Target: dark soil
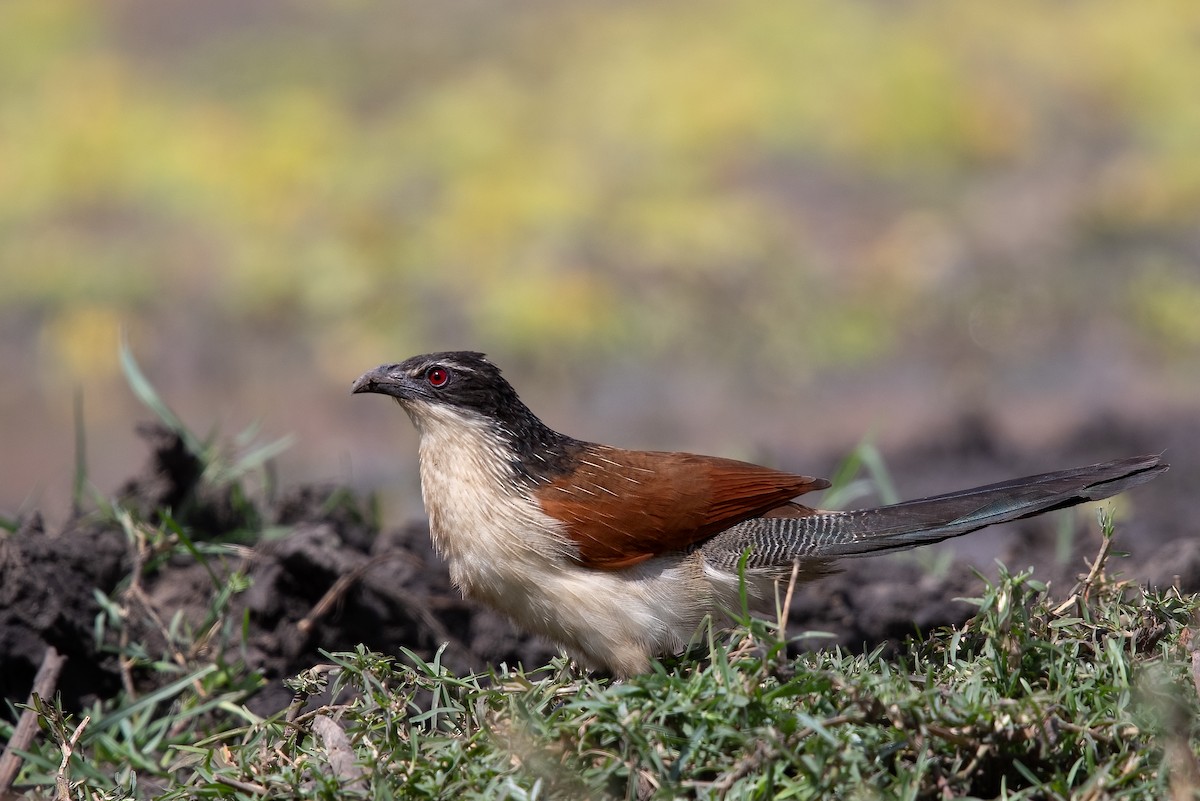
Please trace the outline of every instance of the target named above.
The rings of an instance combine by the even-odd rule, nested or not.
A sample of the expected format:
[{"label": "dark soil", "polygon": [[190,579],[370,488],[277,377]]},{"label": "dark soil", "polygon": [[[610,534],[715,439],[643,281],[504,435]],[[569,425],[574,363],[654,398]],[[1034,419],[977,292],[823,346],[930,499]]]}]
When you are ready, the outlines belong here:
[{"label": "dark soil", "polygon": [[[202,652],[229,640],[225,660],[243,659],[267,677],[266,687],[249,702],[257,712],[277,711],[291,699],[280,680],[325,660],[317,650],[349,650],[358,644],[395,655],[402,646],[428,658],[445,642],[444,662],[456,670],[476,670],[500,663],[542,665],[555,651],[545,643],[516,631],[500,616],[462,600],[430,546],[424,521],[379,532],[363,500],[341,487],[299,487],[270,502],[250,503],[235,486],[212,490],[202,479],[200,466],[173,434],[151,426],[140,432],[153,451],[144,474],[130,481],[118,495],[135,518],[154,523],[164,507],[196,543],[245,540],[247,531],[283,532],[245,543],[238,558],[163,557],[135,546],[123,527],[97,514],[79,517],[57,532],[46,532],[38,515],[23,521],[16,532],[0,538],[0,693],[11,702],[23,702],[48,644],[69,657],[59,685],[65,707],[78,710],[97,698],[112,697],[127,683],[139,690],[154,684],[153,674],[121,670],[112,633],[98,646],[94,626],[101,609],[96,594],[115,597],[127,613],[133,634],[147,638],[152,654],[165,642],[155,621],[169,622],[176,614],[201,633],[211,601],[234,570],[249,574],[253,584],[232,598],[230,620],[247,623],[243,642],[240,630],[204,637],[195,646]],[[827,631],[832,638],[812,640],[815,647],[835,643],[855,651],[966,620],[973,608],[956,598],[978,594],[981,584],[969,565],[991,574],[996,557],[1015,570],[1034,564],[1039,578],[1056,583],[1063,595],[1099,543],[1096,523],[1084,520],[1067,548],[1055,536],[1063,518],[1050,516],[977,533],[955,542],[956,561],[931,569],[935,561],[918,552],[846,562],[844,572],[798,588],[790,615],[793,630]],[[986,421],[968,417],[936,443],[886,455],[893,475],[911,477],[920,495],[1169,447],[1167,458],[1200,452],[1200,422],[1186,418],[1139,425],[1116,419],[1097,421],[1034,454],[1002,446]],[[1131,493],[1128,516],[1119,523],[1117,548],[1133,555],[1110,566],[1140,581],[1200,591],[1200,547],[1191,491],[1200,481],[1198,466],[1178,460],[1167,475]],[[130,575],[141,576],[130,590]]]}]

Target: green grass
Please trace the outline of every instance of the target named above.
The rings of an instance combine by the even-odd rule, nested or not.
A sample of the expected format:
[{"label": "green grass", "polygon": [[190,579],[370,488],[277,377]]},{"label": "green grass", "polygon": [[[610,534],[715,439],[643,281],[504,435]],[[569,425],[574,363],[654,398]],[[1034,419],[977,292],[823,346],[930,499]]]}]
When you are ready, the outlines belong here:
[{"label": "green grass", "polygon": [[[240,704],[261,682],[235,659],[206,661],[184,648],[185,633],[152,661],[141,644],[125,642],[126,655],[168,675],[159,689],[136,698],[124,695],[89,711],[87,720],[61,712],[49,698],[37,701],[44,733],[28,758],[21,782],[51,793],[56,784],[72,798],[117,798],[149,795],[166,798],[688,798],[1190,798],[1195,785],[1195,697],[1189,644],[1198,599],[1172,591],[1148,592],[1108,576],[1099,565],[1069,593],[1056,597],[1028,573],[1002,572],[974,601],[979,613],[964,626],[905,643],[895,659],[823,649],[792,654],[774,626],[750,620],[731,633],[708,636],[704,655],[685,657],[628,681],[614,682],[580,675],[561,661],[530,672],[501,666],[489,674],[457,676],[404,650],[399,660],[364,650],[328,654],[328,662],[290,680],[295,704],[269,719],[259,719]],[[220,621],[222,594],[214,592],[214,620],[205,625],[230,644],[239,638],[236,621]],[[236,654],[236,648],[211,648],[209,653]]]}]

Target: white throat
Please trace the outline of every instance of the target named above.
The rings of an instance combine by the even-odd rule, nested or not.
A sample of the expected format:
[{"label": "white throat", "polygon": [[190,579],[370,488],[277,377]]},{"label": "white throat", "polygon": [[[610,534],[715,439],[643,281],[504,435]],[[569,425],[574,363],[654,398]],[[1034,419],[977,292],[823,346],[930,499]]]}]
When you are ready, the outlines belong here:
[{"label": "white throat", "polygon": [[[420,435],[419,452],[422,493],[435,549],[448,560],[454,573],[461,567],[470,570],[468,563],[495,563],[508,560],[523,561],[522,556],[533,550],[540,562],[564,551],[565,543],[558,522],[546,515],[511,471],[512,452],[509,445],[486,418],[474,413],[439,404],[409,402],[404,406]],[[462,579],[466,590],[469,577],[455,575],[455,581]]]}]

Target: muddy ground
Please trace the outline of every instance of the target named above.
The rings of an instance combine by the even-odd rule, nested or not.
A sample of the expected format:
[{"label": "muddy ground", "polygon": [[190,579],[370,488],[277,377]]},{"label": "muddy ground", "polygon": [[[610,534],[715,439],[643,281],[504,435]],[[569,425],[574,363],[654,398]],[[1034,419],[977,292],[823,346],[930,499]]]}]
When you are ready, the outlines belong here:
[{"label": "muddy ground", "polygon": [[[205,487],[198,464],[171,434],[149,426],[140,432],[150,449],[147,467],[117,493],[125,505],[150,521],[161,507],[171,507],[197,543],[228,540],[237,529],[266,523],[275,534],[205,566],[188,556],[160,560],[154,552],[136,553],[124,529],[96,514],[78,516],[60,531],[46,531],[38,514],[21,521],[18,531],[0,537],[0,693],[11,702],[23,702],[48,644],[69,657],[58,688],[70,710],[118,693],[125,681],[141,689],[154,684],[154,673],[121,671],[110,634],[101,648],[96,643],[97,594],[116,595],[131,619],[131,634],[145,636],[153,653],[162,640],[156,620],[167,626],[178,613],[197,629],[229,570],[242,569],[253,579],[249,589],[233,597],[231,621],[247,621],[245,642],[235,630],[225,658],[242,659],[265,674],[268,683],[248,704],[259,713],[280,709],[290,699],[280,680],[324,660],[317,649],[348,650],[359,644],[393,655],[403,646],[427,657],[446,642],[445,662],[457,670],[473,670],[504,662],[537,667],[555,652],[547,644],[517,632],[500,617],[461,599],[430,547],[423,520],[380,531],[372,524],[367,501],[338,486],[286,488],[277,499],[250,504],[235,491]],[[1140,453],[1166,451],[1173,470],[1122,501],[1117,548],[1131,553],[1111,568],[1144,582],[1200,591],[1200,536],[1194,504],[1200,469],[1190,456],[1200,451],[1200,420],[1182,417],[1137,423],[1115,418],[1094,421],[1034,453],[1003,446],[986,419],[964,418],[933,443],[884,455],[893,474],[918,477],[929,494],[1022,475]],[[1099,543],[1095,521],[1082,515],[1069,542],[1059,536],[1064,519],[1051,516],[975,533],[955,542],[953,563],[913,553],[847,562],[845,572],[798,589],[790,617],[794,631],[817,630],[832,636],[812,642],[859,650],[967,619],[973,607],[956,599],[977,594],[982,584],[971,568],[993,574],[996,557],[1015,569],[1031,565],[1063,595]],[[141,577],[135,593],[125,589],[138,565]],[[203,648],[221,648],[222,634],[216,631]]]}]

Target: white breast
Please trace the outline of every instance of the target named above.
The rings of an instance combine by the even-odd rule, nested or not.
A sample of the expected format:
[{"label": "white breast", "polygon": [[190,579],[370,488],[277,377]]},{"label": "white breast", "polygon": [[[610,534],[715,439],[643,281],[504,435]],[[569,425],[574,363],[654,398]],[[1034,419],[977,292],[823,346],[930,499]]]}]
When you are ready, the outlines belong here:
[{"label": "white breast", "polygon": [[511,471],[509,447],[484,418],[443,405],[411,404],[405,406],[420,434],[420,466],[423,495],[435,549],[448,560],[453,581],[465,595],[493,606],[523,627],[555,640],[591,667],[605,667],[621,675],[647,670],[650,657],[677,651],[686,643],[709,609],[710,594],[700,555],[672,554],[621,570],[595,570],[578,564],[573,545],[557,521],[545,514],[530,492]]}]

